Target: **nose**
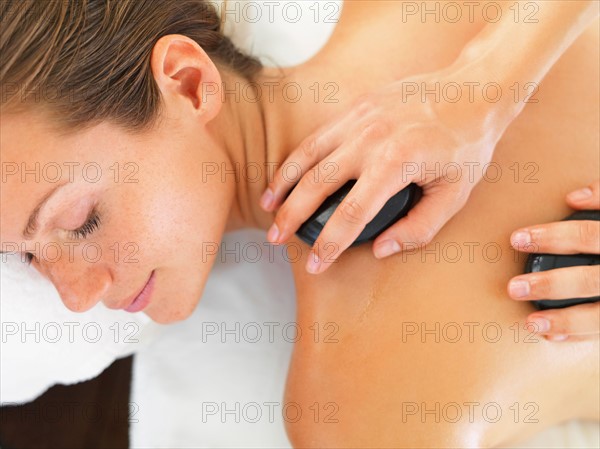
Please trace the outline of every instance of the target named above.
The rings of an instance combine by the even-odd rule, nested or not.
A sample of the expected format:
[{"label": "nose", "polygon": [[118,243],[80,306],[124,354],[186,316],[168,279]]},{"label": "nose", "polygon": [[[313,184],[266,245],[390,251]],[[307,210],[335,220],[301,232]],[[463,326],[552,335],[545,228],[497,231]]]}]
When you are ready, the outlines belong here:
[{"label": "nose", "polygon": [[51,263],[42,262],[36,262],[36,268],[53,283],[60,296],[62,301],[68,309],[74,312],[84,312],[92,308],[99,302],[109,289],[112,279],[108,267],[103,264],[97,264],[86,262],[76,261],[59,261]]}]

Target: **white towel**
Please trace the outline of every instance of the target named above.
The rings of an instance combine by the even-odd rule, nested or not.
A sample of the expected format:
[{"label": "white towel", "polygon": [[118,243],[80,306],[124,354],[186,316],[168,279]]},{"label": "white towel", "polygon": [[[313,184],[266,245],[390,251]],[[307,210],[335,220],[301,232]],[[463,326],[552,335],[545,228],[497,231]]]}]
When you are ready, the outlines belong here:
[{"label": "white towel", "polygon": [[0,356],[0,401],[2,405],[32,401],[55,383],[70,384],[90,379],[97,376],[116,359],[133,353],[145,342],[157,335],[163,326],[153,322],[145,315],[140,313],[133,314],[109,309],[100,303],[85,313],[73,313],[65,307],[53,285],[32,267],[27,265],[16,255],[3,255],[4,261],[0,263],[0,323],[1,329]]}]

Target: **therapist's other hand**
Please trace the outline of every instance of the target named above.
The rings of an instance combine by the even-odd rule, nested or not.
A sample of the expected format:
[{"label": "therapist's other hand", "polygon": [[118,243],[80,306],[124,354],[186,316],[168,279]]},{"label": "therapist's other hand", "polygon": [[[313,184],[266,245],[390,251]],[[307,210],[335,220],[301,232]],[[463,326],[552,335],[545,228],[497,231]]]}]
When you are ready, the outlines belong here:
[{"label": "therapist's other hand", "polygon": [[[464,206],[473,188],[483,175],[481,168],[491,160],[495,146],[501,135],[498,122],[485,115],[492,105],[466,101],[451,103],[432,94],[422,96],[423,91],[431,92],[454,81],[430,74],[395,82],[380,91],[360,97],[351,108],[304,139],[277,170],[261,200],[262,209],[272,211],[280,207],[266,238],[273,243],[283,243],[312,215],[325,199],[350,179],[357,179],[356,183],[324,227],[308,258],[307,270],[312,273],[321,273],[347,249],[388,200],[412,181],[423,188],[423,197],[408,214],[381,234],[372,244],[376,258],[382,258],[408,248],[414,248],[429,243],[447,221]],[[301,178],[290,179],[289,172],[300,173]],[[286,200],[286,195],[297,182],[296,186]],[[418,93],[408,94],[417,87]]]},{"label": "therapist's other hand", "polygon": [[[600,254],[600,222],[589,220],[572,220],[531,226],[517,230],[511,235],[511,243],[514,248],[521,251],[560,254]],[[579,297],[591,297],[600,295],[600,266],[587,266],[563,268],[516,276],[508,283],[508,293],[515,300],[564,299]],[[596,302],[567,307],[560,309],[550,309],[531,313],[527,318],[527,323],[531,326],[531,330],[539,333],[549,340],[562,341],[574,336],[585,336],[597,338],[600,334],[600,302]],[[566,198],[569,206],[575,209],[600,210],[600,180],[586,187],[570,193]]]}]

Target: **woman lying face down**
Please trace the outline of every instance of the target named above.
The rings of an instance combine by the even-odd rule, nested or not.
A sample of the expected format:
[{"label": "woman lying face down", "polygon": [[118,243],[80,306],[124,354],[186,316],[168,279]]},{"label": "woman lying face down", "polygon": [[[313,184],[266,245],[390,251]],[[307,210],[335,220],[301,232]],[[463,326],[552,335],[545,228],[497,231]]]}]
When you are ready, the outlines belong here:
[{"label": "woman lying face down", "polygon": [[[403,76],[447,66],[482,25],[481,21],[425,25],[417,22],[398,28],[402,5],[396,2],[348,3],[329,43],[309,62],[287,70],[267,69],[237,51],[220,32],[219,19],[207,2],[137,1],[110,4],[80,2],[43,8],[33,1],[12,12],[0,46],[5,62],[0,69],[2,92],[0,151],[3,172],[0,223],[2,250],[32,255],[31,264],[53,282],[67,308],[83,312],[101,301],[108,307],[142,311],[160,324],[186,319],[198,304],[223,232],[246,227],[268,228],[274,218],[257,205],[274,169],[303,138],[363,94]],[[505,175],[477,187],[464,210],[451,220],[427,249],[376,261],[366,246],[348,250],[334,267],[315,278],[304,271],[309,248],[294,237],[287,242],[302,250],[293,264],[298,304],[298,326],[306,331],[316,323],[325,332],[335,329],[334,345],[306,338],[296,342],[285,395],[305,411],[301,419],[286,422],[291,442],[298,447],[488,447],[519,439],[568,418],[598,418],[598,341],[570,341],[558,346],[545,341],[529,342],[523,320],[533,306],[508,300],[505,281],[522,270],[523,260],[510,251],[509,234],[520,225],[562,218],[568,211],[562,201],[565,193],[597,177],[598,68],[590,54],[597,54],[597,31],[590,30],[567,52],[540,87],[538,104],[527,108],[500,142],[494,159]],[[510,167],[528,170],[528,162],[537,164],[536,183],[525,183]],[[434,416],[456,402],[462,408],[462,420]],[[438,333],[454,323],[463,330],[463,339]],[[481,412],[499,405],[498,421]],[[443,251],[457,246],[463,250],[461,258]],[[500,328],[499,336],[480,332]],[[475,416],[467,413],[478,402]]]}]

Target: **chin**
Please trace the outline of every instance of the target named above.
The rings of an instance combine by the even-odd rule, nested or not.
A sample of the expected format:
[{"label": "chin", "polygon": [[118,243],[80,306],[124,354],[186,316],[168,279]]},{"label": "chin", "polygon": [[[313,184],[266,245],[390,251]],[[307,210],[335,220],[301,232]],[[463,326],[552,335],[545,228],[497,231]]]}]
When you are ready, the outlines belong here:
[{"label": "chin", "polygon": [[186,303],[181,300],[181,305],[176,305],[167,309],[145,310],[144,313],[155,322],[159,324],[170,324],[182,321],[190,317],[194,311],[197,303]]},{"label": "chin", "polygon": [[182,321],[190,317],[195,310],[202,296],[204,288],[204,282],[190,292],[184,292],[174,293],[165,298],[155,298],[155,303],[150,305],[145,309],[141,311],[158,324],[170,324]]},{"label": "chin", "polygon": [[[210,270],[208,270],[205,262],[196,267],[181,267],[176,270],[177,274],[174,278],[169,271],[165,278],[165,272],[161,272],[161,276],[157,277],[156,287],[158,287],[154,292],[154,296],[148,306],[139,313],[144,313],[155,322],[159,324],[171,324],[185,320],[193,314],[203,295]],[[165,284],[168,286],[166,293],[160,288]],[[178,286],[178,288],[171,288],[172,284]]]}]

